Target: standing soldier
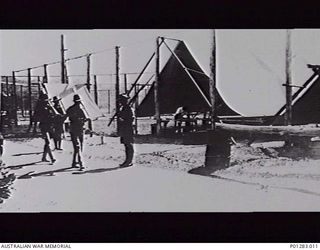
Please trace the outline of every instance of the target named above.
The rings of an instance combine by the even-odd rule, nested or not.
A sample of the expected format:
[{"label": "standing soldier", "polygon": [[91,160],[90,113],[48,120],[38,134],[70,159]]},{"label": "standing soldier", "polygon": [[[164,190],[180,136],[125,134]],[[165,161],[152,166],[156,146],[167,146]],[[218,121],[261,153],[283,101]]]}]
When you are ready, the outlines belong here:
[{"label": "standing soldier", "polygon": [[37,125],[39,121],[39,114],[40,110],[43,106],[44,100],[46,98],[46,94],[45,94],[42,92],[39,93],[39,98],[36,104],[36,106],[32,116],[30,119],[31,119],[27,132],[29,133],[33,126],[33,134],[36,134],[37,132]]},{"label": "standing soldier", "polygon": [[72,167],[77,167],[78,163],[81,171],[83,168],[83,164],[81,160],[81,152],[83,148],[83,134],[84,126],[85,122],[89,120],[80,106],[81,102],[80,96],[76,94],[73,98],[74,104],[66,110],[66,117],[69,117],[70,123],[70,130],[71,140],[73,145],[74,151],[73,156]]},{"label": "standing soldier", "polygon": [[63,127],[64,121],[64,112],[60,104],[60,100],[62,99],[58,99],[55,95],[53,98],[53,102],[54,104],[53,106],[55,110],[56,110],[58,114],[55,119],[54,124],[54,134],[53,138],[56,150],[62,150],[61,145],[62,138],[62,134],[64,133]]},{"label": "standing soldier", "polygon": [[125,151],[126,157],[125,161],[121,164],[120,163],[120,167],[125,167],[132,166],[132,162],[134,154],[133,141],[133,112],[131,108],[128,103],[128,97],[125,95],[120,95],[119,98],[120,110],[118,115],[119,121],[119,131],[120,141],[125,147]]},{"label": "standing soldier", "polygon": [[50,146],[50,139],[52,135],[53,125],[54,120],[56,115],[56,113],[52,106],[50,105],[48,96],[45,94],[43,94],[42,97],[43,98],[41,104],[39,104],[38,111],[38,118],[40,123],[39,126],[41,130],[42,135],[45,142],[43,154],[42,159],[42,161],[47,162],[48,162],[47,157],[46,159],[47,153],[49,156],[52,164],[56,161],[53,156]]}]

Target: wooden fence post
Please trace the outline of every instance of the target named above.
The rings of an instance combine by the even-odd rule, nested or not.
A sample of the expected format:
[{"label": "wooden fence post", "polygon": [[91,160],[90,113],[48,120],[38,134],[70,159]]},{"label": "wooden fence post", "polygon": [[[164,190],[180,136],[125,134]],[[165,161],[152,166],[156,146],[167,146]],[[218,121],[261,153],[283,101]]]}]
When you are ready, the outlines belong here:
[{"label": "wooden fence post", "polygon": [[[115,47],[116,53],[116,75],[115,92],[115,98],[116,110],[116,114],[120,113],[119,112],[120,107],[119,106],[119,99],[118,101],[119,94],[120,80],[119,76],[120,70],[119,65],[120,67],[120,62],[119,48],[121,47],[117,46]],[[116,121],[117,131],[117,135],[119,132],[119,120],[118,115]]]},{"label": "wooden fence post", "polygon": [[91,54],[88,54],[86,58],[87,58],[87,88],[90,93],[91,88],[90,79],[90,58]]},{"label": "wooden fence post", "polygon": [[210,92],[211,104],[211,129],[214,130],[215,130],[216,111],[215,105],[216,95],[216,43],[215,30],[213,30],[212,39],[212,44],[210,62],[210,70],[211,68],[209,83]]},{"label": "wooden fence post", "polygon": [[64,37],[65,36],[61,35],[61,81],[62,83],[66,83],[65,70],[65,54],[64,41]]},{"label": "wooden fence post", "polygon": [[48,83],[48,79],[47,68],[47,64],[44,64],[44,72],[43,83]]},{"label": "wooden fence post", "polygon": [[124,92],[127,93],[128,93],[128,89],[127,80],[127,74],[124,74]]},{"label": "wooden fence post", "polygon": [[28,98],[29,114],[30,124],[32,124],[32,93],[31,78],[31,70],[32,69],[28,68]]},{"label": "wooden fence post", "polygon": [[110,108],[110,104],[111,100],[110,102],[111,96],[110,89],[107,90],[108,94],[108,104],[107,105],[108,109],[108,113],[109,115],[111,111]]},{"label": "wooden fence post", "polygon": [[22,116],[24,117],[25,116],[24,109],[24,100],[23,91],[23,87],[24,86],[20,85],[20,89],[21,103],[21,108]]},{"label": "wooden fence post", "polygon": [[14,114],[14,119],[15,125],[16,127],[18,123],[17,110],[17,103],[16,88],[15,71],[13,71],[12,74],[13,88],[12,99]]},{"label": "wooden fence post", "polygon": [[160,73],[160,56],[159,37],[157,37],[156,42],[156,75],[154,89],[154,95],[155,109],[156,127],[156,133],[159,134],[161,129],[161,119],[160,114],[159,91]]},{"label": "wooden fence post", "polygon": [[95,102],[98,106],[98,96],[97,81],[97,77],[98,76],[94,75],[94,96]]},{"label": "wooden fence post", "polygon": [[291,30],[288,29],[286,33],[286,106],[285,121],[285,125],[291,125],[292,123],[292,83],[291,66],[292,60],[291,41]]}]

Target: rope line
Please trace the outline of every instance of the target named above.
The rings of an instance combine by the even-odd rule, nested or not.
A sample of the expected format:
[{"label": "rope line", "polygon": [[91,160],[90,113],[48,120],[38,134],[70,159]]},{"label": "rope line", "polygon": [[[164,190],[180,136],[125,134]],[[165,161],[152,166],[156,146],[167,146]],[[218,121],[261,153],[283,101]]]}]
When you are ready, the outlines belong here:
[{"label": "rope line", "polygon": [[[63,61],[67,62],[73,60],[75,60],[83,58],[91,55],[98,54],[109,51],[114,50],[114,47],[110,48],[107,48],[102,50],[96,51],[91,52],[87,53],[74,57],[68,58]],[[52,65],[58,64],[62,62],[61,60],[57,61],[56,61],[49,63],[44,64],[37,66],[27,68],[13,71],[17,73],[20,72],[25,71],[29,69],[36,69],[41,68],[45,65],[49,66]],[[142,44],[140,43],[148,41],[155,38],[148,38],[150,39],[146,39],[134,42],[125,45],[119,46],[122,47],[129,47],[133,45],[131,44],[138,44],[136,43]]]},{"label": "rope line", "polygon": [[[92,76],[110,76],[117,75],[114,73],[99,73],[97,74],[93,73],[89,75]],[[142,72],[130,72],[126,73],[120,73],[120,75],[137,75],[141,73]],[[87,74],[71,74],[73,75],[68,75],[68,77],[83,76],[87,76]],[[28,75],[16,75],[15,78],[24,77],[28,77]],[[61,75],[48,75],[48,77],[61,77]],[[33,75],[30,77],[42,77],[45,75]],[[142,74],[154,74],[154,72],[145,72]],[[4,77],[13,77],[10,75],[6,75],[8,76],[1,76]],[[16,70],[15,72],[17,72]],[[200,71],[199,73],[201,73]]]},{"label": "rope line", "polygon": [[187,67],[183,67],[186,69],[189,71],[190,71],[200,74],[207,76],[204,72],[198,71]]}]

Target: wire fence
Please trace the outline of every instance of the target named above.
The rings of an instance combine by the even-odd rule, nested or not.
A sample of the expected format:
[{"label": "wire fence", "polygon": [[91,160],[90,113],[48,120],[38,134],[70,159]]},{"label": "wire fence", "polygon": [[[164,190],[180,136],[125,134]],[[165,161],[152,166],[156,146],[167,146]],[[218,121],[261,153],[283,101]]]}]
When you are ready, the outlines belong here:
[{"label": "wire fence", "polygon": [[[13,82],[13,76],[1,76],[1,91],[2,95],[1,108],[1,128],[10,128],[15,125],[30,124],[32,119],[39,96],[42,90],[42,77],[36,76],[31,76],[31,81],[30,82],[27,76],[16,76]],[[91,85],[89,93],[92,98],[105,115],[111,115],[115,113],[116,93],[114,86],[113,88],[114,83],[95,79]],[[120,92],[125,92],[125,90],[130,88],[133,83],[132,81],[126,88],[123,83],[121,85]],[[77,79],[72,79],[77,82],[84,83],[86,78],[77,76]],[[143,96],[147,94],[147,88],[139,94]],[[132,97],[135,93],[133,90]],[[144,98],[140,98],[141,101]]]},{"label": "wire fence", "polygon": [[[1,91],[3,95],[3,99],[1,107],[1,114],[3,126],[8,126],[22,124],[26,124],[31,123],[33,114],[42,88],[43,76],[30,76],[30,81],[27,75],[16,75],[14,81],[12,76],[1,76]],[[116,95],[114,79],[109,77],[110,74],[106,74],[105,78],[102,76],[92,75],[89,94],[105,115],[113,115],[115,112]],[[124,78],[121,77],[120,86],[120,93],[123,93],[131,89],[134,83],[136,87],[132,89],[130,96],[136,96],[136,100],[133,104],[133,108],[137,107],[135,103],[140,104],[149,91],[152,86],[152,82],[145,79],[150,78],[150,74],[146,74],[145,78],[135,82],[134,79],[129,77],[130,82],[125,82]],[[75,76],[69,76],[70,82],[77,83],[86,83],[87,79],[87,75],[77,75]],[[51,80],[50,84],[55,84],[59,83],[59,78],[55,83],[55,76],[48,76]],[[181,84],[180,81],[172,85]],[[135,94],[142,88],[138,95]]]}]

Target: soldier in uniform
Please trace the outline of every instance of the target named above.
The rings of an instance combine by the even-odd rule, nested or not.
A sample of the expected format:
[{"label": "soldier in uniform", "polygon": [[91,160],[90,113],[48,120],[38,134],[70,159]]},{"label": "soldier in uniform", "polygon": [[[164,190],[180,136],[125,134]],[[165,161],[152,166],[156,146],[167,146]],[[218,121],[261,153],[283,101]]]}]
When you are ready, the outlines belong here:
[{"label": "soldier in uniform", "polygon": [[52,137],[53,123],[56,115],[55,111],[51,105],[50,105],[48,96],[45,94],[43,94],[41,103],[39,104],[38,111],[38,118],[40,123],[39,126],[41,130],[42,136],[45,142],[42,158],[42,161],[47,162],[48,162],[47,157],[48,154],[49,156],[52,164],[56,161],[53,156],[50,146],[50,138]]},{"label": "soldier in uniform", "polygon": [[62,136],[64,132],[63,128],[64,120],[64,112],[60,104],[60,100],[62,99],[58,99],[55,95],[53,98],[53,102],[54,104],[53,106],[55,110],[56,110],[58,114],[55,119],[54,124],[54,133],[53,138],[56,150],[62,150],[61,145],[62,140]]},{"label": "soldier in uniform", "polygon": [[28,134],[32,130],[33,135],[37,133],[37,127],[39,120],[39,115],[40,109],[43,105],[44,99],[46,95],[42,92],[39,93],[39,98],[36,104],[35,109],[32,116],[31,115],[30,120],[31,118],[29,126],[27,130]]},{"label": "soldier in uniform", "polygon": [[118,116],[119,124],[118,122],[119,127],[119,131],[120,141],[125,147],[125,151],[126,157],[125,161],[121,164],[120,163],[120,167],[125,167],[132,166],[132,162],[134,154],[133,141],[133,112],[131,108],[128,103],[128,97],[125,95],[119,95],[119,99],[118,99],[120,106],[120,108]]},{"label": "soldier in uniform", "polygon": [[81,160],[81,152],[83,148],[83,137],[84,137],[83,133],[85,122],[89,120],[86,116],[83,110],[80,105],[81,101],[80,96],[76,94],[73,98],[74,104],[66,110],[66,117],[69,117],[70,123],[70,130],[71,140],[73,145],[74,151],[73,156],[72,167],[77,167],[78,164],[81,170],[82,168],[83,170],[83,164]]}]

